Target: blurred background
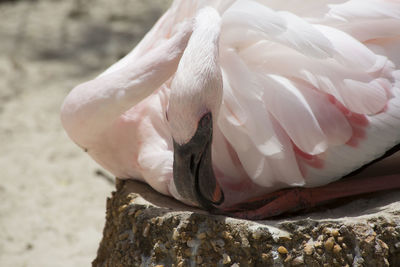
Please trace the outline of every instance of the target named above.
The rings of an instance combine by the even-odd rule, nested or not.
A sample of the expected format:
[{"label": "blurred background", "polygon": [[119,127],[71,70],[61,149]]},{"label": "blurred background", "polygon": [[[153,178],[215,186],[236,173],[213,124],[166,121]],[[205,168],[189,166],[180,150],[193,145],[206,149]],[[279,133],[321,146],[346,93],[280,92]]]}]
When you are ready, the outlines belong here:
[{"label": "blurred background", "polygon": [[0,267],[43,266],[88,266],[95,257],[105,220],[105,209],[106,199],[114,188],[111,177],[69,140],[62,128],[59,119],[59,109],[64,98],[75,85],[93,78],[132,49],[170,4],[171,0],[35,0],[0,0]]}]

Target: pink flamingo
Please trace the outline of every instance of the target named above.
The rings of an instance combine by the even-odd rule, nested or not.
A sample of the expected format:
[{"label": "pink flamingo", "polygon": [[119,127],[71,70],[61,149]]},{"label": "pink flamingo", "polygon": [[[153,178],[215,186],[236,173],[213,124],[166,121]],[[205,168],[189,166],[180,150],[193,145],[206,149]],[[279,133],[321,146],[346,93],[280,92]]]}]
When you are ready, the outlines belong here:
[{"label": "pink flamingo", "polygon": [[400,175],[379,176],[357,180],[351,179],[337,180],[381,156],[400,142],[400,0],[312,0],[308,1],[292,0],[285,1],[275,0],[176,0],[134,50],[95,79],[79,85],[70,92],[62,106],[61,117],[63,125],[72,140],[87,151],[94,160],[121,179],[136,179],[147,183],[160,193],[171,196],[185,203],[220,213],[251,219],[259,219],[304,207],[310,207],[327,200],[345,196],[400,187]]}]

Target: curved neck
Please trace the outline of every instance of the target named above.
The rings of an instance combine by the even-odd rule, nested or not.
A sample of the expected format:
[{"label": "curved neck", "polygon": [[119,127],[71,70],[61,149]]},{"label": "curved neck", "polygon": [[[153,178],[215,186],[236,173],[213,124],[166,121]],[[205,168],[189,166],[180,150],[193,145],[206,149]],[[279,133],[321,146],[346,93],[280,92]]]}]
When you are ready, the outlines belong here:
[{"label": "curved neck", "polygon": [[178,143],[186,143],[194,134],[201,116],[210,111],[213,113],[213,119],[215,123],[222,100],[223,87],[222,78],[219,62],[219,40],[221,19],[217,11],[209,6],[200,10],[196,16],[193,33],[184,52],[171,85],[171,91],[168,108],[168,115],[173,137]]}]

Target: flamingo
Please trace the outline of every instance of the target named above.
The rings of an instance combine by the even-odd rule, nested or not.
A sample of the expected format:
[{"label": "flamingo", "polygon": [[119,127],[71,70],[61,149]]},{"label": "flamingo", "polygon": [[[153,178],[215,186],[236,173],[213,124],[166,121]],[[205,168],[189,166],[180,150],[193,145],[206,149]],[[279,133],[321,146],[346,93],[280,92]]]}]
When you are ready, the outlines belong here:
[{"label": "flamingo", "polygon": [[260,219],[305,207],[310,207],[330,199],[380,190],[400,188],[400,175],[376,176],[359,180],[341,178],[382,156],[400,144],[400,0],[286,0],[176,0],[139,44],[127,55],[97,77],[74,88],[65,99],[61,111],[61,121],[70,138],[97,162],[120,179],[135,179],[145,182],[162,194],[169,195],[182,202],[214,212],[250,219]]}]

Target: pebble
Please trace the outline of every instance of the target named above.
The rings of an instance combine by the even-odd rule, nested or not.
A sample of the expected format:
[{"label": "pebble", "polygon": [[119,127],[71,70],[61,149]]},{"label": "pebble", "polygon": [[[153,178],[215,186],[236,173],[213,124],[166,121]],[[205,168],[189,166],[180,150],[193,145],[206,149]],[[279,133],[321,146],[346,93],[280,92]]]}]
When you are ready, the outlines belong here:
[{"label": "pebble", "polygon": [[384,259],[384,266],[390,266],[390,265],[389,261],[385,258]]},{"label": "pebble", "polygon": [[385,232],[389,233],[390,235],[395,236],[395,228],[391,226],[388,226],[385,230]]},{"label": "pebble", "polygon": [[250,244],[248,240],[245,236],[241,236],[241,247],[246,248],[250,248]]},{"label": "pebble", "polygon": [[288,254],[284,261],[285,263],[289,263],[292,259],[292,256],[289,254]]},{"label": "pebble", "polygon": [[262,253],[261,256],[261,258],[263,262],[267,262],[270,258],[270,254],[264,253]]},{"label": "pebble", "polygon": [[318,236],[318,231],[315,227],[311,232],[311,233],[314,239],[315,238]]},{"label": "pebble", "polygon": [[146,237],[144,238],[148,237],[149,232],[150,228],[150,224],[148,222],[143,230],[143,234],[142,232],[143,237]]},{"label": "pebble", "polygon": [[165,252],[165,246],[160,242],[162,241],[158,241],[154,246],[153,248],[154,252],[159,253],[163,252],[164,250]]},{"label": "pebble", "polygon": [[354,257],[353,256],[350,252],[349,254],[346,254],[347,259],[349,262],[353,262]]},{"label": "pebble", "polygon": [[136,218],[141,214],[143,213],[143,210],[139,210],[135,213],[134,217]]},{"label": "pebble", "polygon": [[334,244],[333,251],[334,254],[339,254],[340,253],[342,249],[340,245],[336,244],[335,246]]},{"label": "pebble", "polygon": [[292,262],[292,266],[299,266],[304,264],[304,258],[301,256],[294,258]]},{"label": "pebble", "polygon": [[188,249],[185,249],[184,253],[186,257],[188,257],[192,256],[192,249],[190,248],[186,248]]},{"label": "pebble", "polygon": [[367,243],[370,244],[375,242],[375,235],[371,235],[366,238],[363,240]]},{"label": "pebble", "polygon": [[322,231],[323,234],[327,235],[331,235],[331,229],[330,229],[326,227],[326,229],[325,227]]},{"label": "pebble", "polygon": [[206,233],[202,232],[202,233],[197,234],[197,238],[202,240],[206,238]]},{"label": "pebble", "polygon": [[230,256],[225,253],[223,255],[223,264],[227,264],[231,263],[231,259]]},{"label": "pebble", "polygon": [[279,248],[277,249],[280,254],[288,254],[288,250],[283,246],[279,246],[281,247],[277,247]]},{"label": "pebble", "polygon": [[310,235],[306,234],[304,234],[304,239],[310,240],[309,239],[312,237]]},{"label": "pebble", "polygon": [[381,240],[378,240],[379,243],[383,249],[388,250],[389,248],[387,244]]},{"label": "pebble", "polygon": [[329,237],[331,238],[328,238],[326,242],[325,241],[324,246],[327,251],[331,251],[333,249],[335,242],[333,237]]},{"label": "pebble", "polygon": [[257,240],[261,238],[262,234],[262,231],[258,230],[256,230],[256,231],[252,233],[252,235],[253,239]]},{"label": "pebble", "polygon": [[310,256],[311,255],[314,253],[314,249],[313,246],[307,243],[307,244],[304,245],[304,249],[303,249],[305,253],[305,254]]},{"label": "pebble", "polygon": [[129,232],[125,232],[119,235],[119,240],[124,240],[128,238],[129,236]]},{"label": "pebble", "polygon": [[232,235],[227,231],[223,231],[222,233],[222,237],[227,240],[230,241],[233,239]]},{"label": "pebble", "polygon": [[331,235],[334,237],[338,237],[339,235],[339,230],[338,229],[334,229],[331,231]]},{"label": "pebble", "polygon": [[318,241],[314,242],[314,247],[317,248],[321,248],[322,246],[322,242]]},{"label": "pebble", "polygon": [[173,231],[172,239],[175,241],[177,241],[178,240],[180,235],[178,230],[176,229],[178,228],[174,228]]},{"label": "pebble", "polygon": [[120,212],[120,213],[124,211],[124,210],[129,206],[125,204],[123,205],[118,208],[118,212]]},{"label": "pebble", "polygon": [[137,226],[134,222],[132,225],[132,229],[131,227],[133,233],[135,234],[137,231]]}]

